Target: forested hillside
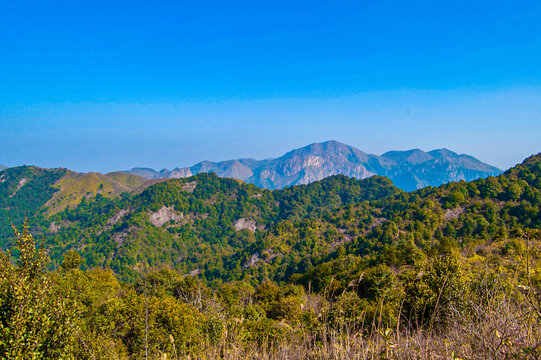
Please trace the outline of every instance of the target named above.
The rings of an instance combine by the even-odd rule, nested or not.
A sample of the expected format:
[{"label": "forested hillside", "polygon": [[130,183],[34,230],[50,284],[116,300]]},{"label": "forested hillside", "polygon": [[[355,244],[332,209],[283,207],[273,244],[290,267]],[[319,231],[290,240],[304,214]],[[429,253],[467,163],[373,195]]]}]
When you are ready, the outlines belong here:
[{"label": "forested hillside", "polygon": [[102,266],[113,268],[124,280],[136,280],[142,270],[168,266],[182,273],[195,273],[207,281],[252,278],[258,281],[266,277],[281,282],[288,282],[291,276],[305,282],[310,281],[310,271],[315,271],[320,278],[312,282],[318,287],[323,273],[347,283],[356,274],[338,269],[344,265],[344,256],[355,263],[354,268],[383,264],[394,266],[410,265],[424,254],[431,254],[454,248],[472,252],[487,241],[508,238],[513,231],[539,227],[539,156],[535,156],[500,176],[468,182],[461,182],[405,193],[394,187],[387,179],[380,177],[357,180],[341,176],[333,176],[322,181],[275,191],[264,190],[240,181],[203,173],[190,178],[173,179],[153,185],[140,192],[125,193],[116,197],[107,197],[98,191],[94,197],[84,196],[80,204],[48,216],[51,211],[43,201],[34,203],[33,212],[43,205],[42,216],[31,222],[35,233],[39,234],[50,253],[54,266],[58,266],[65,250],[77,250],[85,259],[85,267]]},{"label": "forested hillside", "polygon": [[126,194],[116,199],[99,196],[90,200],[85,199],[75,208],[50,217],[51,225],[45,232],[44,239],[54,261],[60,261],[62,253],[68,249],[74,249],[81,252],[88,266],[109,266],[126,279],[136,279],[142,269],[169,266],[185,273],[194,271],[209,279],[225,277],[223,262],[229,256],[254,244],[263,242],[273,228],[285,221],[297,223],[338,208],[343,205],[390,196],[401,193],[386,178],[376,177],[360,181],[341,176],[331,177],[321,182],[274,192],[260,189],[233,179],[222,179],[213,174],[202,174],[186,179],[174,179],[151,186],[139,194]]},{"label": "forested hillside", "polygon": [[13,233],[10,223],[20,225],[27,216],[31,223],[36,227],[42,224],[39,214],[45,204],[53,195],[57,190],[52,186],[67,173],[65,169],[52,170],[25,166],[6,169],[0,172],[0,239],[2,239],[2,249],[6,246],[13,237]]},{"label": "forested hillside", "polygon": [[[13,355],[13,342],[40,355],[53,350],[77,358],[149,358],[239,358],[374,358],[387,359],[476,358],[538,358],[541,344],[541,209],[541,153],[499,176],[408,192],[399,191],[387,178],[373,177],[360,181],[337,175],[312,184],[271,191],[211,174],[169,180],[111,198],[100,193],[82,198],[81,203],[49,216],[45,198],[62,171],[48,173],[32,168],[17,169],[27,178],[46,177],[40,196],[27,202],[38,214],[29,217],[30,229],[17,235],[17,249],[1,258],[2,326],[6,330],[0,340],[0,354]],[[19,174],[3,190],[10,200],[18,195]],[[35,250],[31,232],[37,233],[45,253]],[[30,307],[35,317],[24,316]],[[20,252],[20,263],[12,263]],[[39,325],[43,332],[32,332]]]},{"label": "forested hillside", "polygon": [[[110,198],[115,198],[126,192],[141,190],[157,182],[133,175],[122,173],[111,173],[107,174],[93,173],[78,173],[65,169],[46,169],[33,166],[21,166],[5,169],[0,174],[0,247],[3,248],[14,243],[10,242],[13,234],[11,224],[21,225],[26,216],[30,221],[33,233],[38,237],[42,237],[50,226],[51,222],[49,218],[56,213],[78,206],[83,199],[92,199],[98,196]],[[55,230],[55,224],[50,229]]]}]

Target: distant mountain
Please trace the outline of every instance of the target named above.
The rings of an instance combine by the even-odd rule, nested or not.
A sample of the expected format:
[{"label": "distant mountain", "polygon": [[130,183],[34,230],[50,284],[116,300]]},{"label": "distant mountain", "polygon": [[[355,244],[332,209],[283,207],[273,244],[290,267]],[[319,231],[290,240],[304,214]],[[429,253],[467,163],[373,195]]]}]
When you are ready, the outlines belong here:
[{"label": "distant mountain", "polygon": [[438,186],[449,182],[462,180],[469,181],[490,176],[495,176],[501,173],[501,170],[493,166],[486,164],[471,156],[463,154],[459,155],[447,149],[440,149],[427,152],[417,149],[406,151],[394,151],[386,153],[381,156],[390,166],[386,173],[378,173],[384,175],[390,178],[396,186],[405,190],[412,190],[422,188],[428,186]]},{"label": "distant mountain", "polygon": [[134,168],[129,171],[123,171],[124,173],[128,173],[134,175],[140,176],[149,179],[151,179],[168,178],[171,173],[171,172],[166,169],[164,169],[158,172],[150,168]]},{"label": "distant mountain", "polygon": [[[202,173],[183,179],[147,179],[124,173],[101,174],[97,173],[78,174],[66,169],[44,169],[26,166],[11,168],[0,172],[0,249],[9,248],[13,242],[12,222],[19,226],[28,218],[33,232],[47,250],[55,267],[59,265],[66,250],[74,249],[84,257],[86,267],[110,267],[125,280],[137,280],[141,267],[167,267],[185,274],[199,274],[203,279],[224,281],[248,279],[258,282],[265,278],[309,284],[319,291],[326,287],[335,275],[344,287],[360,275],[359,266],[382,263],[398,268],[413,264],[424,251],[431,252],[511,238],[514,229],[541,229],[540,208],[541,202],[541,157],[539,153],[501,175],[471,182],[457,182],[409,193],[396,188],[387,177],[375,176],[360,180],[338,174],[309,184],[270,191],[235,179],[219,177],[214,173]],[[421,176],[416,166],[427,164],[427,171],[441,170],[440,166],[450,166],[451,170],[466,167],[471,171],[480,171],[478,161],[443,150],[427,153],[418,150],[388,153],[383,156],[369,155],[337,143],[323,143],[292,151],[279,159],[266,161],[259,173],[253,171],[251,177],[273,181],[271,170],[281,178],[291,174],[293,181],[310,181],[310,177],[330,173],[329,163],[354,169],[356,176],[364,176],[366,171],[389,168]],[[223,169],[243,169],[247,162],[222,163]],[[201,169],[218,168],[214,163],[202,163]],[[304,164],[307,158],[313,163],[308,166]],[[501,254],[501,242],[496,251]],[[345,277],[344,271],[353,271]]]},{"label": "distant mountain", "polygon": [[351,146],[334,141],[313,144],[291,151],[278,158],[265,160],[243,159],[215,162],[205,161],[187,168],[176,168],[171,171],[164,169],[159,172],[148,168],[135,168],[125,172],[150,179],[169,178],[183,178],[202,173],[214,172],[221,177],[236,178],[263,188],[278,189],[293,185],[306,184],[334,175],[340,174],[359,179],[363,179],[375,175],[387,176],[397,187],[409,191],[428,186],[436,186],[453,181],[470,180],[501,174],[500,169],[482,162],[469,155],[459,155],[447,149],[440,149],[427,152],[417,149],[405,151],[391,151],[379,156],[366,153]]},{"label": "distant mountain", "polygon": [[0,171],[5,170],[3,169],[9,168],[7,166],[0,164]]}]

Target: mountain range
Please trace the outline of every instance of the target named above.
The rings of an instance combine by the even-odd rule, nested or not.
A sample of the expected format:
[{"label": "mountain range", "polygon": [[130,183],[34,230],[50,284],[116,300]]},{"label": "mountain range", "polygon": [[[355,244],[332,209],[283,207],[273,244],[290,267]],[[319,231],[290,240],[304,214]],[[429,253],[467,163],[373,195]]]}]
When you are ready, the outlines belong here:
[{"label": "mountain range", "polygon": [[258,160],[246,158],[216,162],[204,161],[188,167],[157,171],[150,168],[134,168],[124,172],[150,179],[179,178],[189,177],[201,173],[213,172],[222,177],[236,178],[265,189],[280,189],[288,186],[306,184],[334,175],[340,174],[359,179],[363,179],[376,175],[386,176],[393,181],[394,185],[406,191],[410,191],[429,186],[438,186],[445,183],[462,180],[469,181],[479,178],[498,175],[502,170],[482,162],[472,156],[456,153],[447,149],[439,149],[426,152],[419,149],[404,151],[389,151],[380,156],[366,153],[354,147],[335,141],[328,141],[321,143],[315,143],[289,152],[280,157],[274,159]]},{"label": "mountain range", "polygon": [[[411,265],[419,252],[460,246],[467,250],[493,239],[506,239],[520,227],[536,229],[541,228],[541,153],[500,175],[470,182],[453,182],[412,192],[401,191],[387,178],[376,175],[361,180],[341,175],[333,175],[306,185],[289,186],[276,190],[263,189],[239,180],[203,172],[188,178],[172,179],[146,179],[136,175],[117,172],[106,174],[93,173],[81,174],[65,169],[45,169],[32,166],[11,167],[0,172],[0,248],[6,249],[13,245],[12,223],[19,226],[28,218],[33,233],[48,251],[54,267],[59,265],[65,252],[71,249],[80,253],[88,267],[110,267],[125,280],[137,280],[141,269],[166,266],[185,274],[196,274],[209,281],[222,281],[249,278],[259,281],[266,277],[279,281],[300,280],[322,289],[315,279],[326,273],[326,284],[341,267],[346,255],[371,264],[374,259],[394,266]],[[415,152],[387,154],[385,158],[405,156],[414,169],[416,162],[426,163],[426,154]],[[446,152],[425,153],[433,157]],[[365,161],[377,163],[378,156]]]},{"label": "mountain range", "polygon": [[[49,327],[37,333],[49,335],[63,318],[82,329],[72,341],[79,343],[81,331],[95,350],[99,341],[120,345],[118,359],[144,358],[144,346],[139,345],[136,356],[125,357],[133,343],[143,344],[147,326],[153,344],[205,344],[213,344],[205,336],[210,333],[218,344],[229,330],[234,340],[242,329],[244,338],[263,342],[272,334],[294,341],[304,335],[318,340],[328,336],[327,329],[344,329],[343,318],[358,326],[354,340],[377,321],[385,325],[378,332],[378,340],[390,322],[403,318],[406,332],[413,323],[432,325],[434,318],[458,315],[470,320],[476,310],[495,304],[488,321],[501,312],[502,335],[510,317],[507,307],[525,310],[512,318],[513,327],[534,319],[536,302],[528,309],[529,293],[539,294],[541,233],[541,153],[497,176],[457,182],[406,192],[395,187],[388,178],[376,175],[361,180],[337,174],[316,182],[273,190],[263,189],[240,180],[218,176],[213,172],[177,179],[146,179],[136,175],[116,172],[79,174],[66,169],[44,169],[33,166],[11,167],[0,172],[0,316],[15,319],[7,324],[28,323],[28,334],[35,333],[36,317]],[[411,164],[427,162],[418,152],[388,155],[407,157]],[[513,332],[519,336],[539,328],[539,321]],[[458,338],[455,331],[465,325],[462,320],[453,320],[452,334],[442,339]],[[508,297],[517,302],[501,304],[492,301]],[[321,335],[301,333],[310,329],[323,329]],[[318,344],[298,353],[301,359]],[[445,330],[447,322],[433,322]],[[103,359],[112,358],[104,349]],[[14,233],[12,224],[23,231]],[[327,353],[313,358],[328,358]],[[52,272],[42,272],[44,265]]]}]

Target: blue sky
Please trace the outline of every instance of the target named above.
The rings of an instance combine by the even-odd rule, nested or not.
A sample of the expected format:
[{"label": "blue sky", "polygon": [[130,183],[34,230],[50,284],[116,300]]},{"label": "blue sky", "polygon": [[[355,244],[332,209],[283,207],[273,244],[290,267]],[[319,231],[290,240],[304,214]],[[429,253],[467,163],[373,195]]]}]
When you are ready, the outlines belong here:
[{"label": "blue sky", "polygon": [[221,160],[239,157],[276,157],[293,148],[330,139],[345,142],[367,152],[380,154],[389,150],[420,148],[426,150],[445,147],[461,153],[468,153],[504,169],[541,150],[541,4],[536,0],[492,1],[273,1],[265,2],[243,1],[0,1],[0,163],[8,165],[34,164],[46,167],[66,167],[79,171],[109,171],[140,166],[159,168],[191,165],[202,160]]}]

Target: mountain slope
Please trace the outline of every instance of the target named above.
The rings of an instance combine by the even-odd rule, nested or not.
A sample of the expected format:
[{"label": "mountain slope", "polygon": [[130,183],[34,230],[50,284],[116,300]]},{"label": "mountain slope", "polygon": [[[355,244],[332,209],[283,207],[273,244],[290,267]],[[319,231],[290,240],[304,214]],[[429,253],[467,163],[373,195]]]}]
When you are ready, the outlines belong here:
[{"label": "mountain slope", "polygon": [[392,151],[379,156],[365,153],[351,146],[334,141],[329,141],[322,143],[316,143],[289,152],[278,158],[265,160],[243,159],[215,162],[205,161],[188,168],[177,168],[172,171],[164,170],[157,172],[151,169],[135,168],[126,172],[140,175],[150,179],[159,178],[179,178],[192,176],[204,172],[213,172],[222,177],[233,177],[263,188],[278,189],[293,185],[307,184],[332,175],[340,174],[361,179],[376,175],[389,177],[397,187],[409,191],[428,186],[438,186],[447,182],[463,180],[469,181],[483,177],[498,175],[502,171],[467,155],[459,155],[446,149],[441,149],[425,152],[418,149],[406,151]]},{"label": "mountain slope", "polygon": [[469,181],[490,176],[498,175],[502,171],[497,168],[481,162],[475,158],[468,155],[459,155],[449,150],[445,149],[434,150],[427,153],[417,149],[413,150],[400,152],[395,151],[385,153],[380,157],[384,159],[391,165],[389,170],[382,174],[392,179],[400,187],[407,190],[411,190],[428,186],[438,186],[449,182],[462,180]]},{"label": "mountain slope", "polygon": [[171,173],[168,169],[164,169],[158,172],[150,168],[134,168],[128,171],[122,171],[122,172],[138,176],[149,179],[168,178]]},{"label": "mountain slope", "polygon": [[50,215],[63,211],[65,208],[77,206],[83,198],[91,198],[99,194],[103,196],[113,198],[118,196],[124,192],[129,192],[149,182],[147,179],[135,175],[118,172],[111,173],[104,175],[100,173],[77,173],[69,171],[53,186],[58,190],[44,205],[47,209],[47,214]]},{"label": "mountain slope", "polygon": [[367,154],[355,148],[333,141],[315,144],[289,152],[277,159],[269,161],[255,169],[254,174],[248,181],[262,187],[274,189],[292,185],[306,184],[317,181],[329,176],[340,174],[355,178],[362,179],[375,175],[374,169],[380,164],[376,156]]},{"label": "mountain slope", "polygon": [[10,242],[13,236],[10,223],[21,224],[24,220],[26,216],[37,225],[39,218],[38,214],[45,204],[54,194],[57,190],[53,185],[67,173],[67,169],[44,169],[32,166],[22,166],[20,167],[14,167],[3,170],[0,174],[0,239],[2,239],[0,247],[5,248]]},{"label": "mountain slope", "polygon": [[[315,290],[331,280],[347,283],[357,269],[381,263],[398,267],[411,264],[426,254],[456,246],[467,253],[479,246],[503,239],[518,231],[541,228],[541,155],[537,155],[499,176],[467,182],[456,182],[406,193],[398,189],[386,178],[375,176],[362,180],[336,175],[308,184],[271,191],[240,181],[203,173],[189,178],[147,181],[118,174],[76,174],[64,169],[50,170],[31,167],[11,168],[1,174],[0,192],[5,216],[11,216],[11,209],[18,209],[17,225],[22,221],[25,208],[29,213],[34,232],[42,239],[56,266],[66,250],[73,249],[81,253],[88,266],[106,266],[112,268],[125,279],[136,280],[140,269],[167,266],[184,273],[198,274],[208,281],[270,278],[280,282],[293,281],[312,282]],[[65,210],[48,213],[47,201],[52,198],[62,200]],[[426,160],[426,153],[415,151],[405,156],[412,165]],[[117,196],[128,187],[143,182],[139,189]],[[349,159],[363,158],[363,153],[348,152]],[[2,247],[10,242],[7,230],[2,239]],[[291,159],[303,156],[295,152],[288,155]],[[324,150],[310,149],[311,154]],[[373,161],[366,155],[365,162]]]},{"label": "mountain slope", "polygon": [[[435,188],[426,188],[394,198],[384,198],[370,203],[368,207],[361,205],[335,212],[333,223],[347,233],[363,227],[363,215],[351,222],[347,212],[361,213],[369,211],[378,216],[378,224],[360,236],[354,237],[328,256],[320,259],[309,269],[297,271],[293,262],[281,272],[298,273],[297,279],[306,284],[310,283],[317,292],[334,280],[342,286],[360,275],[358,270],[380,264],[397,268],[410,266],[425,258],[438,254],[449,255],[458,250],[468,262],[474,263],[485,257],[505,268],[523,271],[521,264],[502,261],[502,257],[523,254],[525,243],[530,239],[538,242],[541,237],[541,153],[531,157],[497,177],[491,177],[470,182],[455,182]],[[343,254],[347,254],[349,262],[355,262],[355,266],[344,266],[346,260]],[[285,259],[278,259],[284,269]],[[317,222],[325,223],[327,219],[321,218]],[[273,247],[280,247],[281,243],[275,242]],[[301,233],[294,236],[302,237]]]},{"label": "mountain slope", "polygon": [[58,261],[65,250],[72,248],[82,252],[88,266],[110,266],[126,278],[135,278],[139,267],[166,265],[184,272],[205,271],[207,277],[217,277],[220,271],[222,258],[237,252],[262,238],[269,229],[284,221],[297,221],[336,209],[343,205],[402,194],[388,179],[376,176],[361,181],[343,176],[336,176],[305,186],[297,186],[278,191],[264,190],[237,180],[218,177],[214,174],[202,173],[190,178],[173,179],[150,186],[140,193],[120,198],[95,197],[86,199],[78,206],[52,216],[44,238],[54,261]]},{"label": "mountain slope", "polygon": [[49,217],[68,208],[77,207],[83,199],[90,199],[98,195],[105,197],[114,198],[125,192],[140,191],[156,182],[141,177],[120,172],[107,174],[93,173],[81,174],[65,169],[46,169],[33,166],[21,166],[4,169],[0,175],[0,247],[8,246],[13,236],[10,221],[16,224],[21,224],[27,216],[33,225],[33,232],[38,237],[42,236],[46,229],[43,224],[50,224]]}]

